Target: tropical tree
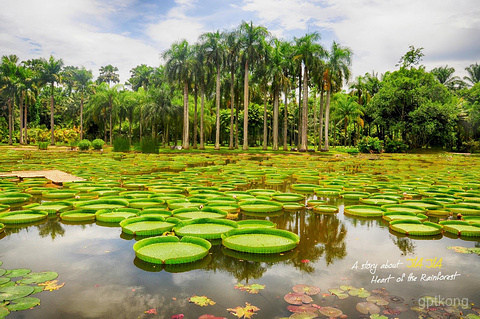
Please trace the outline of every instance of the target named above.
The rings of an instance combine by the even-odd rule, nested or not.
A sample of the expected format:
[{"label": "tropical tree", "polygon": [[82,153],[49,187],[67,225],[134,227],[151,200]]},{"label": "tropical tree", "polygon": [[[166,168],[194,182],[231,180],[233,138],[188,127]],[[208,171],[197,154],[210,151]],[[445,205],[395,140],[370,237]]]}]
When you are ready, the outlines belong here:
[{"label": "tropical tree", "polygon": [[56,83],[61,83],[62,79],[61,74],[63,66],[63,59],[55,59],[52,55],[48,60],[41,58],[40,71],[40,82],[42,85],[46,85],[50,84],[50,115],[51,137],[51,145],[55,145],[54,134],[54,89]]},{"label": "tropical tree", "polygon": [[223,34],[225,45],[225,54],[226,64],[230,71],[230,125],[229,148],[231,151],[234,147],[234,119],[235,97],[235,75],[239,59],[238,58],[239,53],[240,49],[239,35],[237,30],[232,30],[234,31],[227,32]]},{"label": "tropical tree", "polygon": [[92,88],[93,82],[92,83],[93,76],[91,70],[86,70],[84,66],[82,68],[75,70],[73,75],[74,81],[74,86],[81,96],[80,101],[80,140],[84,139],[83,138],[83,134],[84,130],[83,125],[83,120],[84,102],[85,94],[88,90]]},{"label": "tropical tree", "polygon": [[191,47],[186,40],[175,43],[167,50],[163,53],[163,58],[166,62],[165,68],[166,76],[171,82],[177,82],[179,86],[183,86],[183,107],[184,111],[183,118],[183,125],[182,148],[187,149],[189,148],[189,113],[188,104],[189,82],[191,78],[192,68],[192,61],[190,58],[192,51]]},{"label": "tropical tree", "polygon": [[303,97],[301,134],[300,151],[306,151],[308,147],[307,131],[308,129],[308,93],[310,69],[319,64],[319,60],[325,55],[323,47],[318,42],[320,39],[320,34],[316,32],[313,32],[302,37],[296,40],[296,54],[295,59],[301,60],[303,67]]},{"label": "tropical tree", "polygon": [[[38,92],[38,75],[36,71],[31,67],[28,61],[26,62],[22,62],[22,66],[18,69],[19,73],[20,81],[21,98],[20,109],[20,143],[28,143],[28,136],[27,132],[28,122],[27,118],[28,110],[29,106],[35,103]],[[23,103],[23,113],[22,110],[22,105]],[[22,132],[22,126],[23,128],[23,135]]]},{"label": "tropical tree", "polygon": [[468,76],[464,76],[464,80],[469,81],[472,86],[480,82],[480,65],[477,63],[473,64],[472,64],[464,69],[468,72]]},{"label": "tropical tree", "polygon": [[107,129],[106,121],[108,116],[109,128],[109,144],[112,145],[113,119],[114,108],[119,104],[119,90],[123,88],[123,85],[119,84],[114,85],[110,87],[106,82],[102,82],[96,89],[95,95],[92,97],[91,102],[95,106],[95,111],[98,112],[102,108],[104,115],[104,139],[107,139],[106,133]]},{"label": "tropical tree", "polygon": [[445,86],[451,90],[452,90],[462,82],[458,76],[452,76],[455,72],[455,68],[451,67],[448,67],[448,65],[440,67],[434,68],[431,72],[438,81]]},{"label": "tropical tree", "polygon": [[106,66],[102,66],[99,70],[100,74],[97,79],[97,83],[106,83],[109,85],[112,83],[119,83],[120,81],[119,76],[117,72],[119,71],[118,67],[115,67],[110,64]]},{"label": "tropical tree", "polygon": [[221,100],[220,91],[220,76],[221,68],[225,58],[225,46],[223,42],[223,38],[221,33],[217,30],[216,32],[209,32],[204,34],[200,36],[200,41],[204,51],[205,57],[205,62],[209,65],[212,70],[214,66],[216,75],[216,92],[215,96],[216,104],[216,123],[215,146],[215,150],[220,150],[220,104]]},{"label": "tropical tree", "polygon": [[8,56],[3,56],[2,60],[0,76],[0,93],[4,94],[4,99],[7,103],[8,109],[8,116],[9,138],[9,145],[12,145],[13,141],[12,137],[13,133],[13,129],[14,124],[13,117],[13,106],[15,99],[17,91],[18,75],[18,57],[15,55],[10,55]]},{"label": "tropical tree", "polygon": [[340,90],[344,81],[348,81],[350,74],[351,57],[352,53],[348,47],[344,47],[338,44],[334,41],[330,50],[327,54],[326,69],[326,87],[327,93],[325,115],[325,142],[324,147],[327,152],[329,149],[329,131],[330,101],[332,92],[336,90]]},{"label": "tropical tree", "polygon": [[339,92],[333,95],[334,113],[335,117],[339,120],[337,125],[343,122],[344,126],[344,137],[345,139],[344,144],[346,147],[349,140],[348,135],[348,125],[353,121],[357,122],[361,126],[363,126],[363,120],[360,118],[363,114],[361,106],[357,101],[357,97],[355,96],[348,95],[342,92]]},{"label": "tropical tree", "polygon": [[140,87],[143,87],[147,91],[149,87],[152,80],[152,76],[154,73],[154,68],[146,65],[147,64],[142,64],[133,68],[130,70],[131,76],[129,80],[128,79],[128,84],[131,86],[133,91],[137,91]]},{"label": "tropical tree", "polygon": [[264,40],[268,33],[267,29],[262,26],[254,26],[253,23],[242,22],[239,28],[240,34],[240,41],[242,48],[242,56],[244,63],[244,115],[243,146],[243,150],[248,150],[248,118],[249,96],[249,63],[252,64],[259,59],[262,45],[265,43]]}]

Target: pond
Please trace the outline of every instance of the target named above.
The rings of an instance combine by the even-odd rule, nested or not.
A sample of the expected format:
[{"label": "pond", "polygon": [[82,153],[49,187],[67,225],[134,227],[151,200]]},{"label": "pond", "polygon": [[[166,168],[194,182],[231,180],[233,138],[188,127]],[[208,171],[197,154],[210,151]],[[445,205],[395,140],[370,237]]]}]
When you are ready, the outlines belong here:
[{"label": "pond", "polygon": [[[151,189],[160,194],[166,185],[183,189],[182,194],[188,194],[189,187],[201,185],[226,192],[256,190],[265,198],[264,190],[303,194],[302,207],[312,200],[320,200],[324,204],[338,207],[338,213],[321,214],[310,207],[264,214],[240,212],[235,220],[264,219],[272,221],[277,227],[297,234],[301,240],[294,250],[276,254],[257,254],[237,252],[226,248],[216,241],[205,258],[192,263],[165,266],[146,262],[136,258],[133,246],[141,237],[124,234],[119,224],[96,221],[74,223],[63,220],[56,214],[49,214],[47,219],[28,225],[8,225],[0,236],[0,260],[4,269],[28,268],[35,272],[54,271],[58,273],[58,284],[65,283],[61,289],[34,294],[42,303],[31,309],[11,312],[7,318],[183,318],[242,317],[242,313],[250,304],[256,314],[246,313],[245,318],[287,318],[292,315],[290,302],[295,290],[320,292],[311,296],[310,308],[320,318],[340,316],[354,318],[459,318],[463,314],[475,319],[478,312],[480,275],[478,271],[480,239],[443,233],[432,236],[410,236],[393,231],[382,217],[365,218],[345,213],[345,207],[362,204],[358,198],[310,191],[296,191],[298,185],[316,185],[322,189],[339,189],[343,192],[368,192],[362,198],[380,194],[401,194],[406,198],[433,198],[430,193],[448,190],[459,198],[462,192],[470,191],[471,203],[478,185],[478,159],[449,155],[410,155],[367,157],[297,156],[203,155],[130,155],[120,158],[117,154],[31,153],[19,152],[4,152],[1,163],[3,171],[31,169],[61,169],[111,189],[122,188],[127,191]],[[31,179],[20,182],[11,177],[3,179],[2,192],[20,190],[28,193]],[[52,201],[39,195],[34,195],[27,203]],[[446,217],[439,214],[427,214],[430,221],[435,223]],[[196,305],[194,296],[200,296],[198,303],[205,302],[204,306]],[[313,318],[308,312],[297,318]],[[88,197],[85,189],[77,197]],[[67,182],[63,189],[75,187]],[[22,209],[18,206],[11,211]]]}]

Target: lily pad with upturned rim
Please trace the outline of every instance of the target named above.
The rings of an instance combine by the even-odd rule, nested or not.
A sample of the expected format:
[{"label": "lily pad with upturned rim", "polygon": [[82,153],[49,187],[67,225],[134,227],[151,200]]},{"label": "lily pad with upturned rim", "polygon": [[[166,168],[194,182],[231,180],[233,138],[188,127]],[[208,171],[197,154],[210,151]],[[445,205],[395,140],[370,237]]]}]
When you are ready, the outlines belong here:
[{"label": "lily pad with upturned rim", "polygon": [[176,235],[183,236],[191,236],[203,238],[208,240],[221,238],[221,235],[229,231],[238,227],[237,223],[231,220],[221,219],[202,218],[181,222],[173,228]]},{"label": "lily pad with upturned rim", "polygon": [[248,228],[275,228],[276,224],[268,220],[256,220],[252,219],[248,220],[249,219],[245,220],[237,221],[238,228],[243,228],[241,229]]},{"label": "lily pad with upturned rim", "polygon": [[369,217],[382,217],[383,213],[385,213],[386,209],[379,207],[375,206],[359,205],[353,205],[349,206],[345,206],[344,210],[345,214],[354,215],[352,216]]},{"label": "lily pad with upturned rim", "polygon": [[63,220],[68,221],[93,221],[96,219],[95,210],[83,209],[77,209],[69,211],[63,212],[62,212],[59,217]]},{"label": "lily pad with upturned rim", "polygon": [[244,252],[265,254],[274,253],[278,253],[291,250],[295,248],[299,242],[299,236],[293,233],[285,230],[262,228],[257,228],[255,229],[234,229],[222,235],[222,244],[226,247],[230,249]]},{"label": "lily pad with upturned rim", "polygon": [[441,234],[443,228],[441,225],[429,222],[428,221],[423,223],[417,220],[395,220],[390,222],[390,229],[403,234],[417,236],[431,236]]},{"label": "lily pad with upturned rim", "polygon": [[461,236],[474,237],[480,237],[480,223],[474,223],[470,224],[470,223],[466,221],[456,220],[445,220],[447,221],[442,221],[438,222],[443,226],[443,229],[447,232]]},{"label": "lily pad with upturned rim", "polygon": [[195,207],[189,208],[183,208],[177,209],[172,212],[174,217],[178,218],[182,220],[186,220],[202,218],[227,218],[228,213],[219,209],[209,207],[205,207],[201,209],[201,210]]},{"label": "lily pad with upturned rim", "polygon": [[134,217],[135,217],[137,213],[139,210],[138,209],[130,208],[117,208],[119,209],[110,210],[106,209],[97,211],[95,214],[97,221],[105,222],[110,223],[118,223],[122,221],[127,218]]},{"label": "lily pad with upturned rim", "polygon": [[164,217],[158,216],[142,216],[140,217],[133,217],[127,218],[121,221],[120,224],[124,233],[134,235],[145,236],[160,235],[168,231],[171,231],[176,224],[177,219],[168,218],[167,221]]},{"label": "lily pad with upturned rim", "polygon": [[187,263],[202,259],[207,255],[211,247],[211,243],[204,239],[195,237],[185,236],[181,240],[175,236],[157,236],[159,237],[154,237],[143,239],[134,244],[133,248],[138,258],[151,263],[162,264],[176,264]]},{"label": "lily pad with upturned rim", "polygon": [[331,205],[317,205],[313,207],[313,211],[316,213],[327,214],[334,214],[339,212],[339,208],[337,206]]},{"label": "lily pad with upturned rim", "polygon": [[239,205],[241,210],[246,212],[263,213],[267,213],[280,211],[283,209],[283,205],[281,203],[267,200],[252,199],[254,200],[245,200],[240,202]]},{"label": "lily pad with upturned rim", "polygon": [[43,211],[23,210],[18,211],[13,211],[2,213],[0,213],[0,222],[6,224],[14,224],[29,223],[43,220],[47,218],[48,213]]}]

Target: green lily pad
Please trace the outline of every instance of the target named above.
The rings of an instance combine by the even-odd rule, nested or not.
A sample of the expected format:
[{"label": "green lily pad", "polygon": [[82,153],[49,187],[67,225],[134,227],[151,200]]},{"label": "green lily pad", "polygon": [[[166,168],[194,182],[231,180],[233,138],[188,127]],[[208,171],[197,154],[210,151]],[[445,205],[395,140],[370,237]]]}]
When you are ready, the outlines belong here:
[{"label": "green lily pad", "polygon": [[354,215],[352,216],[369,217],[381,217],[386,211],[386,209],[379,207],[375,206],[359,205],[352,205],[350,206],[346,206],[344,209],[345,214]]},{"label": "green lily pad", "polygon": [[22,277],[24,278],[20,280],[19,279],[18,283],[25,284],[37,284],[56,279],[58,277],[58,273],[51,271],[44,271],[42,272],[32,272]]},{"label": "green lily pad", "polygon": [[176,223],[172,222],[166,221],[164,217],[158,216],[151,216],[145,215],[140,217],[132,217],[125,219],[120,222],[120,226],[122,227],[122,231],[127,234],[146,236],[159,235],[172,230]]},{"label": "green lily pad", "polygon": [[42,220],[47,218],[48,213],[43,211],[23,210],[18,211],[13,211],[2,213],[0,213],[0,222],[7,224],[12,224],[29,223]]},{"label": "green lily pad", "polygon": [[188,221],[180,222],[174,229],[175,233],[180,236],[193,236],[202,238],[207,239],[217,239],[221,238],[221,235],[229,231],[238,227],[236,222],[231,220],[221,219],[201,218]]},{"label": "green lily pad", "polygon": [[17,286],[5,287],[0,288],[0,301],[7,301],[14,300],[20,298],[25,297],[33,293],[34,290],[32,286],[18,285]]},{"label": "green lily pad", "polygon": [[361,302],[356,305],[356,309],[363,314],[376,314],[380,313],[380,309],[376,304],[369,302]]},{"label": "green lily pad", "polygon": [[299,284],[297,285],[296,285],[292,288],[294,292],[300,293],[304,293],[308,295],[317,295],[321,290],[319,287],[315,286],[311,286],[304,284]]},{"label": "green lily pad", "polygon": [[345,299],[349,297],[349,296],[344,290],[336,288],[332,288],[327,290],[332,294],[336,296],[340,299]]},{"label": "green lily pad", "polygon": [[408,235],[419,236],[430,236],[440,234],[442,231],[442,227],[441,225],[429,222],[425,222],[423,223],[417,220],[395,220],[390,222],[390,228],[395,231],[401,233]]},{"label": "green lily pad", "polygon": [[33,297],[26,297],[22,298],[19,298],[11,301],[6,307],[8,310],[13,311],[17,311],[30,309],[36,306],[40,305],[40,299]]},{"label": "green lily pad", "polygon": [[28,274],[32,271],[30,269],[20,268],[22,269],[17,269],[9,270],[5,276],[9,278],[11,278],[20,277]]},{"label": "green lily pad", "polygon": [[233,250],[252,253],[260,253],[264,254],[285,252],[294,249],[299,242],[299,236],[293,233],[285,230],[263,228],[257,228],[253,229],[233,229],[222,235],[222,244],[226,247]]},{"label": "green lily pad", "polygon": [[4,318],[4,317],[8,316],[8,315],[10,312],[6,307],[5,305],[1,305],[0,303],[0,318]]},{"label": "green lily pad", "polygon": [[4,277],[0,277],[0,286],[2,286],[7,283],[10,282],[10,278]]},{"label": "green lily pad", "polygon": [[332,318],[339,317],[343,315],[343,313],[340,309],[328,306],[326,307],[320,307],[319,312],[323,315],[328,316],[326,317]]}]

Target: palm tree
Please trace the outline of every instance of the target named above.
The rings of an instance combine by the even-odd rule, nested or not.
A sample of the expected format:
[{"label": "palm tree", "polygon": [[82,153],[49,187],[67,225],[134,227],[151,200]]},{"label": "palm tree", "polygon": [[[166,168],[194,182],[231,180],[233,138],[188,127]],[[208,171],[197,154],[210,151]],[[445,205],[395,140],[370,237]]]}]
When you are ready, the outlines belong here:
[{"label": "palm tree", "polygon": [[110,65],[104,66],[103,66],[99,69],[100,73],[100,74],[97,79],[98,84],[103,83],[107,83],[109,86],[112,82],[115,83],[120,83],[119,76],[116,72],[118,72],[118,67],[115,67],[109,64]]},{"label": "palm tree", "polygon": [[465,80],[471,83],[471,85],[475,85],[475,84],[480,82],[480,65],[478,63],[472,64],[464,69],[468,72],[468,76],[465,76],[464,79]]},{"label": "palm tree", "polygon": [[[97,109],[102,108],[105,115],[108,107],[109,131],[109,144],[112,145],[113,118],[113,108],[117,106],[119,102],[118,95],[119,97],[119,90],[124,87],[120,83],[110,87],[105,81],[98,86],[95,94],[92,98],[92,103],[97,106]],[[107,116],[105,116],[104,129],[105,140],[106,138],[106,131],[107,133],[106,124],[106,120]]]},{"label": "palm tree", "polygon": [[242,54],[244,65],[244,120],[243,143],[243,150],[248,150],[248,118],[249,96],[249,63],[253,63],[258,60],[261,51],[261,47],[268,32],[266,28],[262,26],[254,26],[253,23],[242,22],[240,26],[240,41],[243,49]]},{"label": "palm tree", "polygon": [[197,117],[198,91],[200,90],[201,107],[200,116],[200,149],[203,150],[205,149],[204,140],[204,127],[205,89],[205,75],[206,71],[205,62],[205,48],[199,44],[195,44],[193,50],[192,65],[192,69],[194,80],[194,93],[195,91],[194,100],[195,105],[194,110],[194,114],[193,147],[197,149],[197,134],[198,130]]},{"label": "palm tree", "polygon": [[231,151],[234,147],[234,116],[235,94],[235,74],[238,62],[238,56],[240,49],[239,35],[237,30],[236,30],[222,34],[224,38],[225,43],[226,57],[226,63],[230,70],[230,106],[231,110],[230,119],[230,129],[229,148]]},{"label": "palm tree", "polygon": [[343,81],[348,81],[350,74],[351,57],[352,53],[348,47],[343,47],[334,41],[330,50],[327,55],[326,72],[326,86],[327,92],[325,116],[325,150],[329,151],[329,126],[330,104],[331,94],[333,90],[338,90],[342,87]]},{"label": "palm tree", "polygon": [[208,65],[215,68],[216,74],[216,93],[215,97],[216,101],[216,125],[215,146],[215,150],[220,150],[220,102],[221,98],[220,93],[220,77],[221,67],[224,62],[225,52],[225,48],[222,37],[221,33],[217,30],[216,32],[209,32],[204,34],[200,36],[200,41],[202,46],[205,53],[205,60]]},{"label": "palm tree", "polygon": [[143,87],[146,91],[149,88],[153,73],[154,73],[154,68],[143,64],[133,68],[130,70],[131,76],[129,80],[128,79],[128,84],[130,84],[132,88],[132,90],[136,91],[141,87]]},{"label": "palm tree", "polygon": [[454,72],[455,74],[455,69],[452,67],[448,67],[448,65],[440,67],[434,68],[431,72],[438,81],[449,89],[452,90],[461,82],[460,78],[457,76],[453,76]]},{"label": "palm tree", "polygon": [[18,57],[15,55],[11,55],[7,56],[2,57],[0,85],[0,91],[5,97],[8,107],[8,115],[9,137],[9,145],[12,145],[13,141],[12,137],[13,133],[13,127],[14,123],[13,118],[13,104],[17,93],[18,73]]},{"label": "palm tree", "polygon": [[42,58],[40,66],[40,82],[44,85],[50,84],[50,106],[51,104],[50,113],[51,135],[51,145],[55,145],[54,134],[54,91],[55,83],[60,83],[62,80],[61,73],[63,65],[63,59],[56,59],[52,56],[47,60]]},{"label": "palm tree", "polygon": [[80,140],[84,139],[83,138],[83,120],[84,100],[84,96],[93,83],[92,81],[93,77],[91,70],[86,70],[84,66],[80,69],[75,70],[73,75],[74,79],[74,85],[77,91],[81,93],[80,106]]},{"label": "palm tree", "polygon": [[300,151],[306,151],[308,147],[307,133],[308,125],[308,84],[310,72],[309,70],[314,68],[315,65],[318,65],[318,61],[324,56],[324,48],[317,42],[321,39],[319,33],[314,32],[309,34],[308,34],[297,40],[297,52],[295,58],[301,60],[303,65],[303,94],[302,117],[301,136]]},{"label": "palm tree", "polygon": [[338,93],[334,94],[333,98],[334,106],[334,112],[336,116],[339,120],[337,124],[344,123],[344,136],[345,138],[344,145],[347,146],[348,136],[348,126],[351,121],[357,121],[363,127],[363,120],[359,117],[363,115],[361,108],[361,104],[357,103],[357,99],[355,96],[351,96],[341,92]]},{"label": "palm tree", "polygon": [[188,93],[189,89],[188,86],[192,71],[191,61],[190,57],[192,53],[191,48],[186,40],[172,44],[171,48],[163,53],[163,58],[166,62],[165,69],[167,78],[174,82],[178,82],[179,85],[183,85],[183,96],[184,106],[183,125],[182,148],[187,149],[189,148],[189,121],[188,98]]}]

